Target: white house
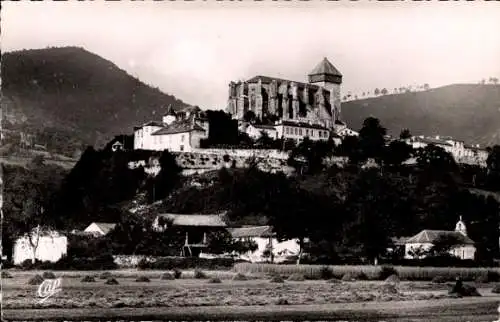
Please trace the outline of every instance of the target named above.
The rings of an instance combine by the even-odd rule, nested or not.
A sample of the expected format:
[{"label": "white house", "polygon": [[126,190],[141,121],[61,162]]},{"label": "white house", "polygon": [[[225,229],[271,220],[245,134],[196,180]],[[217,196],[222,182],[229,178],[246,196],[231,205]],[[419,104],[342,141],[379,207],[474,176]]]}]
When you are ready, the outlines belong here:
[{"label": "white house", "polygon": [[336,144],[340,144],[341,141],[339,136],[334,133],[329,129],[319,124],[317,124],[302,122],[282,121],[274,126],[277,132],[277,137],[287,139],[293,139],[299,142],[303,140],[306,137],[313,141],[320,141],[318,140],[327,141],[331,136],[335,143]]},{"label": "white house", "polygon": [[460,216],[460,219],[457,223],[454,231],[432,230],[424,230],[417,234],[405,240],[405,258],[409,259],[416,258],[416,254],[419,250],[426,251],[432,248],[434,244],[439,238],[446,237],[450,237],[455,239],[459,242],[449,250],[451,254],[461,259],[474,259],[476,249],[474,245],[474,241],[470,239],[467,235],[466,227]]},{"label": "white house", "polygon": [[245,129],[245,133],[247,133],[251,138],[256,139],[260,138],[262,134],[260,133],[265,132],[272,139],[278,139],[278,134],[276,128],[272,125],[266,125],[248,124]]},{"label": "white house", "polygon": [[116,227],[116,223],[111,223],[93,222],[83,231],[86,233],[90,233],[96,236],[104,236],[108,234],[110,232]]},{"label": "white house", "polygon": [[[289,240],[281,242],[278,241],[274,232],[271,226],[249,226],[245,227],[228,229],[234,239],[241,241],[254,241],[257,245],[257,249],[254,251],[250,251],[244,254],[240,254],[240,259],[252,262],[264,262],[268,260],[272,260],[275,262],[280,262],[285,260],[289,256],[295,256],[299,254],[300,246],[296,240]],[[272,258],[264,256],[266,251],[270,252],[272,254]]]},{"label": "white house", "polygon": [[423,148],[429,144],[433,144],[444,149],[444,150],[452,155],[456,162],[461,163],[477,164],[484,165],[488,156],[488,152],[484,149],[480,148],[479,145],[467,145],[462,141],[454,139],[450,137],[437,136],[433,137],[416,136],[406,141],[415,149]]},{"label": "white house", "polygon": [[67,254],[68,240],[66,236],[56,231],[48,230],[42,230],[36,227],[30,235],[26,234],[26,235],[15,240],[13,248],[13,263],[16,265],[22,264],[25,260],[31,260],[35,259],[41,261],[57,262],[60,259]]},{"label": "white house", "polygon": [[191,112],[187,111],[183,113],[176,114],[170,105],[167,112],[163,117],[162,122],[150,122],[138,127],[134,127],[134,149],[152,150],[159,151],[168,150],[172,152],[188,152],[200,147],[200,140],[208,137],[208,121],[199,115],[199,112]]}]

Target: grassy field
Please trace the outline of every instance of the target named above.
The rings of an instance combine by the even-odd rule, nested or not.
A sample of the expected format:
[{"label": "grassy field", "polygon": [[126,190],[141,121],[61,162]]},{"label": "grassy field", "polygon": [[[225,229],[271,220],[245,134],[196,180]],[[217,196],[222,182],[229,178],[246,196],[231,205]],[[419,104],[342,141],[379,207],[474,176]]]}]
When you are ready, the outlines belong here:
[{"label": "grassy field", "polygon": [[[359,281],[345,282],[337,280],[313,280],[274,282],[264,274],[245,275],[246,280],[233,280],[236,273],[228,271],[205,271],[205,278],[194,278],[194,271],[183,271],[180,279],[169,280],[161,279],[165,271],[151,271],[120,270],[110,272],[117,281],[118,285],[106,285],[106,279],[100,279],[101,272],[89,272],[73,271],[55,272],[56,277],[62,277],[62,290],[42,304],[38,304],[36,292],[39,285],[29,285],[29,280],[42,271],[11,271],[11,278],[3,278],[3,305],[4,309],[67,308],[83,308],[164,307],[249,306],[288,305],[320,305],[336,303],[371,302],[403,301],[408,300],[430,300],[446,298],[450,283],[407,282]],[[84,276],[92,276],[96,281],[90,282],[81,281]],[[138,278],[148,278],[150,281],[137,281]],[[487,285],[476,285],[484,289]],[[220,281],[213,281],[216,277]]]},{"label": "grassy field", "polygon": [[[286,280],[281,283],[271,282],[270,276],[265,273],[245,274],[245,280],[234,280],[235,272],[227,271],[204,271],[206,278],[196,279],[193,271],[183,271],[180,279],[169,280],[161,279],[165,271],[118,270],[109,272],[117,281],[118,285],[107,285],[101,277],[102,272],[65,271],[55,272],[56,277],[62,277],[62,290],[41,304],[37,303],[37,285],[29,285],[29,280],[44,271],[27,271],[9,270],[10,278],[2,278],[4,318],[20,320],[72,320],[121,319],[164,320],[189,319],[216,320],[248,320],[277,318],[281,320],[300,319],[333,319],[403,321],[454,321],[491,321],[497,318],[496,309],[500,296],[491,293],[492,284],[468,283],[477,287],[482,297],[459,299],[451,298],[446,294],[452,283],[438,283],[407,281],[394,282],[374,281],[307,280],[297,281]],[[94,276],[95,282],[82,282],[82,277]],[[150,282],[137,282],[136,279],[146,277]],[[212,281],[216,277],[220,279],[219,284]]]}]

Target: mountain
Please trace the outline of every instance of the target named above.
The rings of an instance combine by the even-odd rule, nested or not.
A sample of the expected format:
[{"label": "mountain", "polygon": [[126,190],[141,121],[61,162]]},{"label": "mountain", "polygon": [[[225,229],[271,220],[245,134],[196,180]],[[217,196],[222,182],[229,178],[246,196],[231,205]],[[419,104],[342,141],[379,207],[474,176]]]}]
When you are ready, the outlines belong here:
[{"label": "mountain", "polygon": [[500,85],[488,84],[456,84],[428,90],[428,91],[389,95],[346,102],[342,104],[342,115],[347,124],[354,129],[361,128],[363,120],[367,117],[372,116],[378,118],[391,135],[398,136],[402,128],[409,128],[414,135],[432,135],[451,136],[471,144],[481,144],[481,146],[489,146],[500,143]]},{"label": "mountain", "polygon": [[159,119],[169,103],[176,109],[186,108],[188,104],[143,83],[125,72],[109,61],[78,47],[64,47],[10,52],[2,54],[1,74],[2,78],[2,103],[3,123],[7,136],[18,142],[20,133],[33,135],[35,143],[47,145],[48,149],[65,150],[79,149],[88,144],[101,146],[117,134],[130,133],[135,125],[154,119]]}]

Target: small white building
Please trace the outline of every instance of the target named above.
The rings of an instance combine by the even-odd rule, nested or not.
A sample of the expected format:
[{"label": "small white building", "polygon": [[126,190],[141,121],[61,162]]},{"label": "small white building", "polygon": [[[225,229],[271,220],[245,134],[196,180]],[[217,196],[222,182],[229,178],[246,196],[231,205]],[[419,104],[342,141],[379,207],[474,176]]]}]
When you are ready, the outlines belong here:
[{"label": "small white building", "polygon": [[410,259],[417,258],[413,255],[420,250],[422,251],[426,251],[430,250],[438,239],[445,237],[450,237],[458,241],[458,244],[454,245],[450,250],[450,254],[463,260],[468,259],[474,259],[476,250],[474,245],[474,241],[467,236],[467,232],[465,224],[460,217],[460,219],[457,223],[454,231],[434,230],[424,230],[417,234],[405,240],[405,258]]},{"label": "small white building", "polygon": [[245,133],[246,133],[253,139],[257,139],[261,137],[262,133],[263,132],[267,133],[268,136],[272,139],[278,139],[278,134],[276,128],[272,125],[266,125],[248,124],[245,129]]},{"label": "small white building", "polygon": [[172,152],[190,152],[199,147],[201,139],[208,138],[208,121],[202,117],[199,116],[200,112],[191,112],[187,111],[176,115],[172,107],[169,105],[167,112],[163,117],[161,122],[150,122],[138,127],[134,127],[134,149],[150,150],[159,151],[168,150]]},{"label": "small white building", "polygon": [[68,240],[66,236],[56,231],[50,230],[43,230],[36,227],[30,235],[26,234],[26,235],[15,240],[13,248],[13,261],[14,265],[18,265],[22,263],[26,260],[33,260],[33,258],[39,261],[57,262],[60,259],[67,254]]},{"label": "small white building", "polygon": [[93,222],[83,231],[86,233],[88,233],[98,237],[107,235],[109,233],[116,227],[116,223],[111,223]]},{"label": "small white building", "polygon": [[[252,241],[257,244],[257,249],[254,251],[250,251],[244,254],[239,254],[239,258],[251,262],[263,262],[272,260],[274,262],[281,262],[285,260],[290,256],[298,256],[300,249],[299,243],[295,240],[290,240],[279,242],[271,226],[249,226],[245,227],[228,229],[234,240],[243,241]],[[265,257],[265,251],[268,251],[270,256]]]}]

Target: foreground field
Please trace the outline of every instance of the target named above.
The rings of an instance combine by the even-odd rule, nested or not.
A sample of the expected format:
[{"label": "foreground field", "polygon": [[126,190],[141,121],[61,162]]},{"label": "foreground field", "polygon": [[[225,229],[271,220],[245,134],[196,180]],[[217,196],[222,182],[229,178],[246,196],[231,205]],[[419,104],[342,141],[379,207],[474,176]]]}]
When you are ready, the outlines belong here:
[{"label": "foreground field", "polygon": [[315,320],[332,321],[383,321],[400,322],[404,321],[421,322],[478,322],[495,321],[498,317],[496,310],[498,304],[497,299],[487,298],[468,298],[466,299],[451,299],[393,302],[381,302],[338,304],[282,306],[271,305],[267,306],[225,307],[218,306],[195,308],[158,307],[154,308],[118,308],[104,309],[100,308],[82,309],[46,309],[4,310],[4,319],[18,321],[44,321],[48,320],[57,321],[100,321],[104,320],[127,321],[189,321],[254,321],[258,320],[267,321],[288,321],[292,320],[311,321]]},{"label": "foreground field", "polygon": [[[29,280],[39,272],[12,272],[12,278],[3,279],[3,309],[56,308],[104,308],[179,307],[222,306],[317,305],[338,303],[400,301],[417,300],[434,300],[448,297],[447,292],[450,284],[437,284],[421,282],[405,282],[391,283],[376,281],[364,281],[344,282],[336,280],[325,280],[285,281],[281,283],[272,282],[264,275],[247,275],[248,280],[233,280],[235,273],[229,272],[206,272],[206,279],[195,279],[192,272],[183,272],[184,278],[173,280],[161,280],[163,272],[147,271],[116,271],[112,273],[118,285],[105,285],[106,279],[100,279],[98,273],[84,272],[56,272],[56,277],[62,277],[62,290],[41,304],[37,303],[37,285],[29,285]],[[95,276],[95,282],[81,282],[83,276]],[[148,277],[150,282],[136,282],[138,277]],[[219,278],[221,282],[212,280],[215,277]]]}]

